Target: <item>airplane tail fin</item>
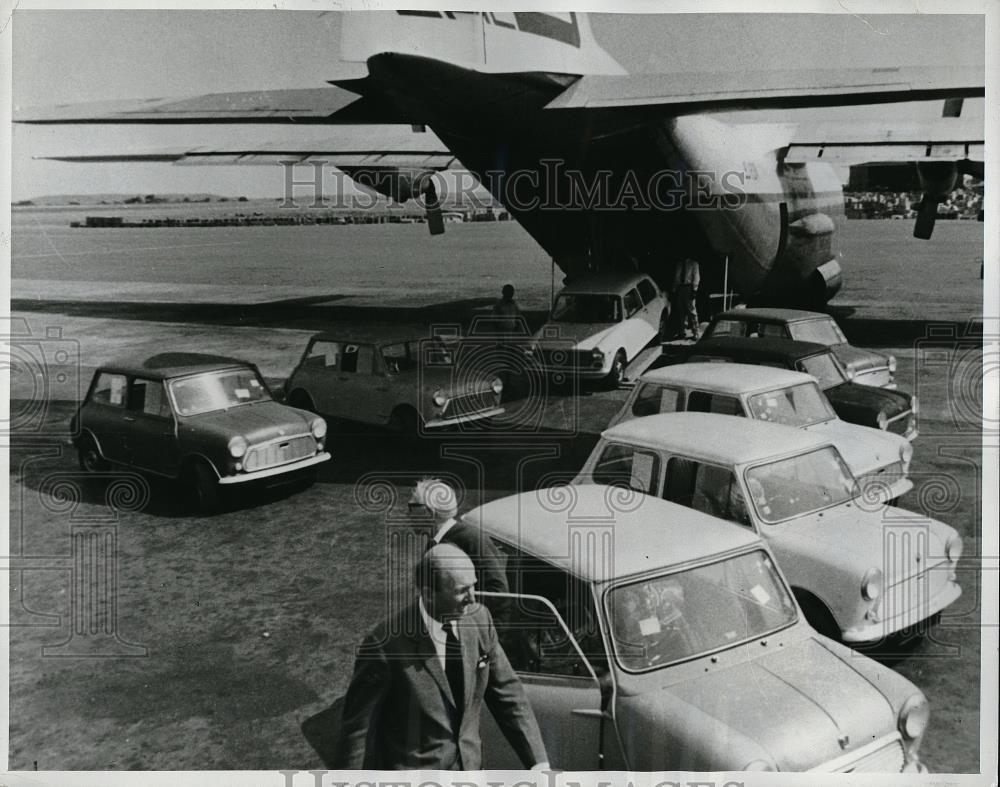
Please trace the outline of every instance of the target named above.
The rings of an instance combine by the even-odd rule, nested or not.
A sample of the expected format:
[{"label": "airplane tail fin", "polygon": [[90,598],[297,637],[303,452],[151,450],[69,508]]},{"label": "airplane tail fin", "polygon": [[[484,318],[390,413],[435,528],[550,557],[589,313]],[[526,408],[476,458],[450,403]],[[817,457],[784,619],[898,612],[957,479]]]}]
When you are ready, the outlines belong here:
[{"label": "airplane tail fin", "polygon": [[575,74],[625,74],[625,70],[594,38],[587,15],[577,13],[393,11],[358,11],[344,13],[342,25],[341,60],[363,62],[376,54],[393,53],[435,58],[468,69],[487,73],[544,72]]}]

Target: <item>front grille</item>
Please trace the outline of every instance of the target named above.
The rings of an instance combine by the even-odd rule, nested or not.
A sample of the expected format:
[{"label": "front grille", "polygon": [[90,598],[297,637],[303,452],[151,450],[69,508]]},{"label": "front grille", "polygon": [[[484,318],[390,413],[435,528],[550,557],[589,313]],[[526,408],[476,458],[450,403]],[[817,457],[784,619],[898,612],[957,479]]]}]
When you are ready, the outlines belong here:
[{"label": "front grille", "polygon": [[243,462],[246,472],[252,472],[278,466],[313,456],[316,452],[316,441],[310,434],[287,438],[281,438],[267,443],[252,446],[247,452]]},{"label": "front grille", "polygon": [[543,366],[550,369],[556,369],[567,370],[596,368],[592,351],[569,350],[557,349],[548,350],[542,349],[541,356]]},{"label": "front grille", "polygon": [[491,390],[452,397],[447,401],[441,415],[441,418],[471,417],[496,407],[499,403],[499,397]]},{"label": "front grille", "polygon": [[886,773],[902,771],[905,761],[903,748],[901,740],[897,739],[865,755],[860,759],[839,770],[839,772],[877,772]]}]

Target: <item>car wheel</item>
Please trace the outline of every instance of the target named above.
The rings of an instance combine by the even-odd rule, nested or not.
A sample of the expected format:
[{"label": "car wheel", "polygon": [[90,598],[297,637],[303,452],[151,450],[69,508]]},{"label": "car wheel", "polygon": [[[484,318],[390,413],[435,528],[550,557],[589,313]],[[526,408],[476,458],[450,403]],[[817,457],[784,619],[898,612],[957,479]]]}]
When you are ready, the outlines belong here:
[{"label": "car wheel", "polygon": [[841,630],[834,617],[825,604],[806,591],[795,588],[793,592],[808,622],[817,632],[831,639],[841,641]]},{"label": "car wheel", "polygon": [[92,438],[87,437],[82,440],[78,448],[78,459],[80,468],[84,471],[91,474],[105,471],[109,468],[109,464],[101,455],[95,442]]},{"label": "car wheel", "polygon": [[416,439],[419,435],[419,416],[413,408],[404,406],[400,406],[393,410],[389,422],[389,427],[391,431],[405,438],[409,438]]},{"label": "car wheel", "polygon": [[203,462],[196,462],[189,467],[184,477],[184,483],[192,509],[199,513],[213,513],[219,509],[221,498],[218,479],[213,471]]},{"label": "car wheel", "polygon": [[624,350],[619,349],[615,356],[608,374],[605,379],[606,387],[613,389],[618,387],[624,380],[627,363],[627,358]]},{"label": "car wheel", "polygon": [[315,405],[310,395],[302,389],[297,389],[291,393],[288,404],[293,407],[315,413],[317,412]]}]

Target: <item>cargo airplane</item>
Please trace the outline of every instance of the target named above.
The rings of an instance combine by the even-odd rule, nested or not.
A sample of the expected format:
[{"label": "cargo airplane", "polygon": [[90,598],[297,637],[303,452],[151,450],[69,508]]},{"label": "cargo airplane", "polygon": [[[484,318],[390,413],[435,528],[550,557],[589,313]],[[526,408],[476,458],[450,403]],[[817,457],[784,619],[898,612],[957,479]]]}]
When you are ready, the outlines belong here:
[{"label": "cargo airplane", "polygon": [[[295,179],[308,182],[310,167],[330,166],[395,199],[422,198],[433,234],[441,231],[442,170],[468,172],[510,211],[569,278],[588,270],[640,269],[667,285],[674,260],[690,254],[702,261],[703,290],[718,292],[724,283],[744,301],[801,305],[822,304],[840,289],[841,270],[833,238],[845,204],[835,166],[871,164],[905,169],[923,193],[914,235],[930,238],[938,204],[966,174],[983,177],[984,121],[960,117],[962,99],[985,95],[983,70],[896,68],[697,73],[629,74],[597,43],[585,14],[407,11],[344,13],[340,59],[367,64],[366,75],[309,88],[15,110],[15,121],[27,123],[171,123],[328,124],[339,127],[328,145],[283,143],[54,157],[74,161],[163,161],[184,164],[258,164],[293,161],[306,167]],[[941,99],[943,115],[925,122],[733,123],[745,110],[777,110]]]}]

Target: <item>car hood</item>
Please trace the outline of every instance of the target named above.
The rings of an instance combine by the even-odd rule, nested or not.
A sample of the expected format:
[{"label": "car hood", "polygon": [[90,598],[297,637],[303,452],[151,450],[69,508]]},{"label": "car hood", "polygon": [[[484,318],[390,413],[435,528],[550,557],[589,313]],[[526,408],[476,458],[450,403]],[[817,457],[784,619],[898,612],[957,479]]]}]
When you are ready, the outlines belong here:
[{"label": "car hood", "polygon": [[[599,346],[602,341],[620,325],[620,323],[547,323],[532,339],[543,346],[550,345],[565,347],[567,343],[572,343],[573,349],[582,350],[589,350]],[[547,332],[552,332],[555,338],[541,339]]]},{"label": "car hood", "polygon": [[[622,703],[655,724],[664,709],[681,721],[690,715],[714,720],[709,733],[720,740],[712,747],[725,753],[734,738],[752,741],[767,752],[781,771],[802,771],[819,766],[894,730],[896,712],[884,694],[856,670],[812,636],[794,644],[717,671],[710,667],[696,678],[633,697],[624,697]],[[745,646],[750,653],[760,646],[755,642]]]},{"label": "car hood", "polygon": [[905,392],[886,389],[849,382],[846,382],[828,389],[824,392],[831,401],[836,403],[873,409],[880,409],[885,411],[890,418],[911,409],[911,396]]},{"label": "car hood", "polygon": [[211,432],[226,440],[234,436],[241,435],[251,444],[259,443],[278,438],[310,432],[311,418],[308,413],[271,401],[246,404],[224,410],[201,414],[183,419],[188,430],[195,429],[200,432]]},{"label": "car hood", "polygon": [[834,354],[841,363],[852,372],[859,373],[873,369],[887,367],[889,360],[887,356],[873,351],[860,349],[849,344],[842,344],[831,347]]},{"label": "car hood", "polygon": [[804,430],[828,437],[835,445],[846,462],[855,474],[859,475],[901,460],[900,448],[908,443],[904,437],[874,428],[856,425],[834,418],[829,421],[809,426]]},{"label": "car hood", "polygon": [[836,563],[846,570],[855,566],[859,577],[870,567],[879,567],[885,572],[884,583],[888,587],[921,572],[944,559],[946,541],[956,531],[944,523],[892,508],[880,506],[875,510],[866,510],[854,501],[777,525],[763,526],[776,528],[769,536],[775,539],[779,552],[792,551],[806,555],[811,554],[828,563]]}]

